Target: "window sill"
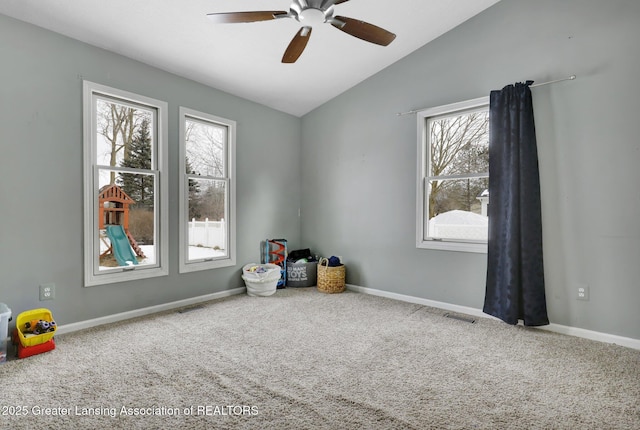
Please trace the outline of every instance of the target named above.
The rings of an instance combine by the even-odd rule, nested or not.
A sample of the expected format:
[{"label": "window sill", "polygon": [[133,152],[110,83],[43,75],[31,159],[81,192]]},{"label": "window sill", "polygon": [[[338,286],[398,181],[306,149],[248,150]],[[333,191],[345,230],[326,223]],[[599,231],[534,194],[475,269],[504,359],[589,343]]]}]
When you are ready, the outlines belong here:
[{"label": "window sill", "polygon": [[458,242],[452,241],[428,240],[424,240],[417,242],[416,247],[420,249],[428,249],[459,252],[478,253],[487,253],[487,243]]},{"label": "window sill", "polygon": [[232,266],[236,266],[235,258],[228,257],[230,258],[225,258],[210,260],[205,260],[190,262],[189,263],[181,262],[179,269],[179,273],[186,273],[213,269]]},{"label": "window sill", "polygon": [[[89,274],[85,279],[84,287],[91,287],[109,284],[132,281],[149,278],[165,276],[168,276],[168,271],[159,267],[154,268],[145,268],[133,270],[126,270],[118,272],[107,273],[96,275]],[[91,269],[85,268],[86,271]]]}]

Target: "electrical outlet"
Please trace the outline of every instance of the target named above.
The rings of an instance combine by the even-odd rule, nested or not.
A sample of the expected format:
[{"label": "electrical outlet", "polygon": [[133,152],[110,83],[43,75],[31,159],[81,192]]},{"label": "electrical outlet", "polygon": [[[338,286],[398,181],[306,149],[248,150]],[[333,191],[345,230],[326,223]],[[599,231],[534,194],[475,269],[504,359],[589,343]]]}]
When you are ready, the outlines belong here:
[{"label": "electrical outlet", "polygon": [[577,299],[580,300],[588,301],[589,299],[589,286],[586,284],[581,284],[577,285]]},{"label": "electrical outlet", "polygon": [[39,287],[40,297],[40,301],[49,300],[53,300],[55,297],[55,284],[53,283],[50,283],[46,284],[41,284]]}]

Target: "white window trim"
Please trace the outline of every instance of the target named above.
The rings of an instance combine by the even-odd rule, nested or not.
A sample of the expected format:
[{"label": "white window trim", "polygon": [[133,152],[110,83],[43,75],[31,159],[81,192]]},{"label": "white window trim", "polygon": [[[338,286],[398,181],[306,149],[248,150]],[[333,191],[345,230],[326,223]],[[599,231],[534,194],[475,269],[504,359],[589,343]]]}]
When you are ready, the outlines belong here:
[{"label": "white window trim", "polygon": [[[234,121],[184,107],[179,107],[179,164],[180,168],[179,193],[179,272],[184,273],[226,267],[236,265],[236,168],[235,164],[236,156],[236,122]],[[191,118],[224,126],[228,129],[225,171],[228,182],[228,198],[226,210],[227,248],[227,256],[218,258],[193,261],[188,261],[188,179],[185,171],[186,153],[186,118]]]},{"label": "white window trim", "polygon": [[[83,163],[84,195],[84,257],[85,287],[87,287],[168,275],[168,163],[167,159],[168,149],[168,112],[167,103],[162,101],[87,81],[83,81],[83,142],[84,154]],[[156,203],[158,212],[156,230],[158,239],[160,243],[156,250],[156,266],[137,269],[125,268],[119,271],[110,271],[106,273],[93,273],[97,265],[99,241],[96,235],[98,228],[98,218],[97,209],[98,193],[95,157],[96,143],[94,113],[94,94],[108,96],[141,105],[145,105],[157,111],[156,160],[159,179],[158,192],[156,198]]]},{"label": "white window trim", "polygon": [[427,163],[426,162],[429,150],[428,146],[426,119],[430,117],[443,115],[455,112],[489,105],[489,96],[479,98],[426,109],[417,112],[417,171],[416,194],[416,247],[422,249],[428,249],[452,251],[478,253],[487,253],[487,243],[455,240],[445,240],[425,239],[425,230],[424,221],[425,213],[426,179],[429,175]]}]

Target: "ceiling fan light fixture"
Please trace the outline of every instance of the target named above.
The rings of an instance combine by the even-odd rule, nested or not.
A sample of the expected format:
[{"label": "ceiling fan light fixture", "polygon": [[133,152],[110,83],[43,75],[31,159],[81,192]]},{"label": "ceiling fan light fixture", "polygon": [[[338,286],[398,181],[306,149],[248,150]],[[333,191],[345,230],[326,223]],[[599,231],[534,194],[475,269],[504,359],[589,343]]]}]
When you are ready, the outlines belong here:
[{"label": "ceiling fan light fixture", "polygon": [[302,11],[299,16],[299,21],[304,25],[313,27],[322,24],[326,22],[326,18],[325,14],[322,10],[314,8],[307,8]]}]

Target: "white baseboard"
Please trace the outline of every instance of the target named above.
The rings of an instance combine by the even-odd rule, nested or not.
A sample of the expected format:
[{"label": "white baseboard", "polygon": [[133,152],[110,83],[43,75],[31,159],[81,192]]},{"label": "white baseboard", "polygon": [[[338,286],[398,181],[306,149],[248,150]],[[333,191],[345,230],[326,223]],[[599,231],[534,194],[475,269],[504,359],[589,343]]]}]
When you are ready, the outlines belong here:
[{"label": "white baseboard", "polygon": [[[198,304],[204,302],[244,293],[246,289],[242,287],[168,303],[139,309],[79,322],[58,326],[57,334],[63,334],[98,326],[165,311]],[[390,292],[347,284],[347,289],[356,292],[378,296],[406,302],[413,303],[482,318],[498,319],[483,312],[479,309]],[[562,334],[579,337],[602,342],[615,344],[635,349],[640,350],[640,339],[634,339],[580,328],[551,323],[547,326],[535,327],[540,329]]]},{"label": "white baseboard", "polygon": [[139,309],[106,316],[88,320],[58,326],[56,331],[57,335],[65,334],[102,325],[126,320],[169,310],[176,309],[230,296],[244,293],[246,289],[243,287],[229,290],[228,290],[168,303]]},{"label": "white baseboard", "polygon": [[442,302],[411,296],[374,289],[353,285],[347,284],[347,289],[357,292],[367,294],[393,299],[401,301],[423,305],[441,309],[465,314],[476,317],[488,318],[498,320],[497,318],[484,313],[479,309]]},{"label": "white baseboard", "polygon": [[[430,300],[421,298],[353,285],[347,284],[347,289],[356,292],[378,296],[432,307],[465,314],[472,316],[493,319],[499,321],[499,319],[484,313],[481,309],[474,308]],[[546,326],[535,327],[535,328],[557,333],[608,343],[616,344],[622,346],[640,350],[640,339],[636,339],[579,328],[552,323]]]},{"label": "white baseboard", "polygon": [[600,332],[569,326],[551,323],[547,326],[536,327],[541,329],[557,333],[584,338],[597,341],[619,345],[635,349],[640,350],[640,339],[636,339]]}]

